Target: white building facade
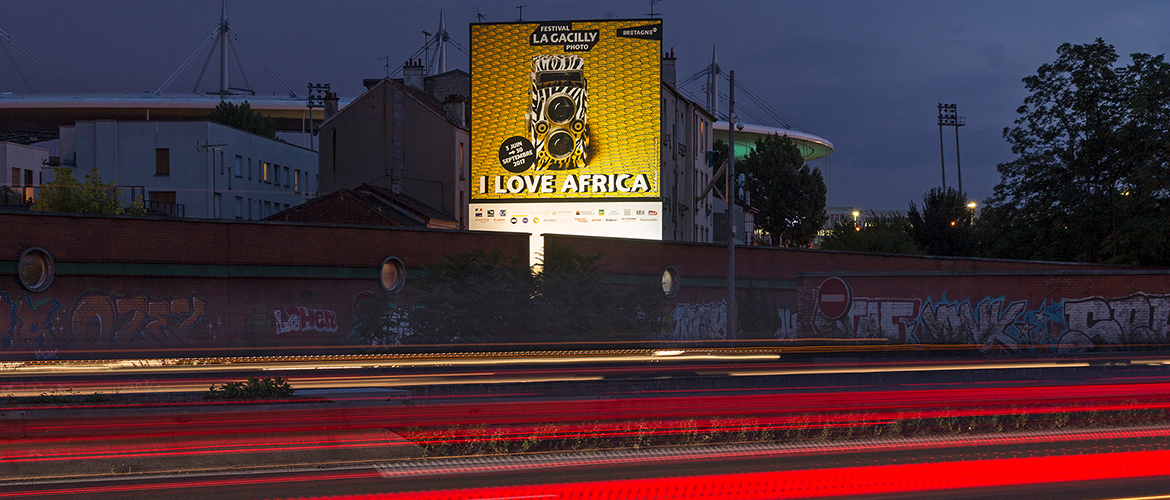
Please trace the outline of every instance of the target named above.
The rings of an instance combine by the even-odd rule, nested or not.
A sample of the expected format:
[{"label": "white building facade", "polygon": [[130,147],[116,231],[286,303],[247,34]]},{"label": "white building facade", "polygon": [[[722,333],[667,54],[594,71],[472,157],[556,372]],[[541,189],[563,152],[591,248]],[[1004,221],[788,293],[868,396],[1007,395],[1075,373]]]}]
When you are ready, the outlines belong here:
[{"label": "white building facade", "polygon": [[159,122],[98,120],[77,122],[74,127],[61,127],[61,166],[76,166],[75,177],[81,180],[95,167],[105,183],[112,182],[123,189],[123,197],[142,196],[149,207],[182,217],[217,219],[261,219],[315,197],[317,192],[318,154],[314,151],[212,122]]},{"label": "white building facade", "polygon": [[0,142],[0,186],[8,186],[23,199],[34,198],[36,189],[41,184],[42,176],[42,166],[49,158],[49,151],[42,148],[8,142]]},{"label": "white building facade", "polygon": [[711,191],[704,192],[712,177],[712,169],[707,163],[707,152],[713,148],[713,134],[712,125],[714,118],[703,106],[684,97],[675,87],[675,59],[673,54],[664,55],[662,63],[661,122],[662,138],[661,142],[663,214],[663,240],[668,241],[709,243],[713,241],[713,211],[715,199]]}]

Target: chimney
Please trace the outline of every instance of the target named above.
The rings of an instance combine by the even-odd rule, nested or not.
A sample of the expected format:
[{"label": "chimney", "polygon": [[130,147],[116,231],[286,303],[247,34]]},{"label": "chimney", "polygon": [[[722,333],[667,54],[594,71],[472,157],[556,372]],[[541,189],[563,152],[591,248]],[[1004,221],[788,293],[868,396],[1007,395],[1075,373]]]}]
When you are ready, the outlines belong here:
[{"label": "chimney", "polygon": [[676,59],[673,52],[673,46],[668,53],[664,53],[661,63],[661,78],[663,83],[673,87],[676,85]]},{"label": "chimney", "polygon": [[327,120],[338,113],[338,102],[339,100],[336,94],[331,92],[327,92],[323,100],[324,104],[324,119]]},{"label": "chimney", "polygon": [[466,121],[465,104],[466,98],[462,95],[454,94],[447,97],[444,101],[444,105],[447,115],[461,125],[465,126],[467,125]]},{"label": "chimney", "polygon": [[420,90],[424,90],[424,84],[423,71],[424,67],[421,59],[411,59],[406,62],[403,67],[403,83],[407,86]]}]

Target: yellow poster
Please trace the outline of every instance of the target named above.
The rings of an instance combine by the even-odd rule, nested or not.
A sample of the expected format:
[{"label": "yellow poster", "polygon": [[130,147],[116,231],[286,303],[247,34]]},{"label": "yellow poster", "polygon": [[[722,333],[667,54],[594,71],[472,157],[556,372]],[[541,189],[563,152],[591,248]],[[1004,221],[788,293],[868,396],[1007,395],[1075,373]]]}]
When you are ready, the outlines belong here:
[{"label": "yellow poster", "polygon": [[472,125],[472,200],[638,199],[660,197],[660,111],[661,20],[633,20],[576,21],[471,25]]}]

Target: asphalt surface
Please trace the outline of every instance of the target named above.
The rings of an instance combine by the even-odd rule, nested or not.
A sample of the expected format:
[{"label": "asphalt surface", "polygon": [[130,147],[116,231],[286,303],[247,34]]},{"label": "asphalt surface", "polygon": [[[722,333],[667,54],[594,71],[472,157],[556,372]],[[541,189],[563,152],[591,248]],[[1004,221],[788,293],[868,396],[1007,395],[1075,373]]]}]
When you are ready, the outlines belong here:
[{"label": "asphalt surface", "polygon": [[[938,439],[904,443],[907,448],[864,449],[865,443],[836,446],[827,442],[820,449],[802,450],[780,447],[722,447],[701,451],[578,453],[545,456],[538,464],[526,463],[524,459],[494,458],[424,461],[405,468],[400,462],[383,462],[378,466],[367,465],[314,469],[309,468],[142,476],[115,474],[93,479],[0,485],[0,496],[7,498],[38,497],[70,498],[281,499],[478,489],[523,485],[551,485],[673,477],[684,483],[688,478],[781,471],[839,470],[842,484],[850,482],[849,470],[867,467],[948,462],[1009,460],[1014,458],[1127,453],[1168,449],[1170,440],[1164,431],[1162,436],[1078,440],[1064,442],[968,445],[948,446]],[[1064,500],[1119,498],[1170,493],[1170,476],[1067,482],[1056,482],[857,496],[849,498],[1050,498]]]}]

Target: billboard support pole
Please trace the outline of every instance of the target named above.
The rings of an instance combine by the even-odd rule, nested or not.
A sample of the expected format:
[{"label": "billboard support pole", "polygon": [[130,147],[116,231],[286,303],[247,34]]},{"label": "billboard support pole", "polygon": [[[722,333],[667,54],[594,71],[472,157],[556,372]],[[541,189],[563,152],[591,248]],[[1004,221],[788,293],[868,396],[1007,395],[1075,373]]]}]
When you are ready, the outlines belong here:
[{"label": "billboard support pole", "polygon": [[728,206],[728,224],[729,228],[727,258],[727,311],[726,318],[727,332],[726,336],[730,346],[734,346],[736,336],[735,323],[735,249],[736,226],[735,221],[735,199],[736,191],[734,187],[735,179],[735,132],[734,93],[735,85],[733,69],[729,73],[729,102],[728,127],[729,147],[726,189],[727,193],[726,198]]}]

